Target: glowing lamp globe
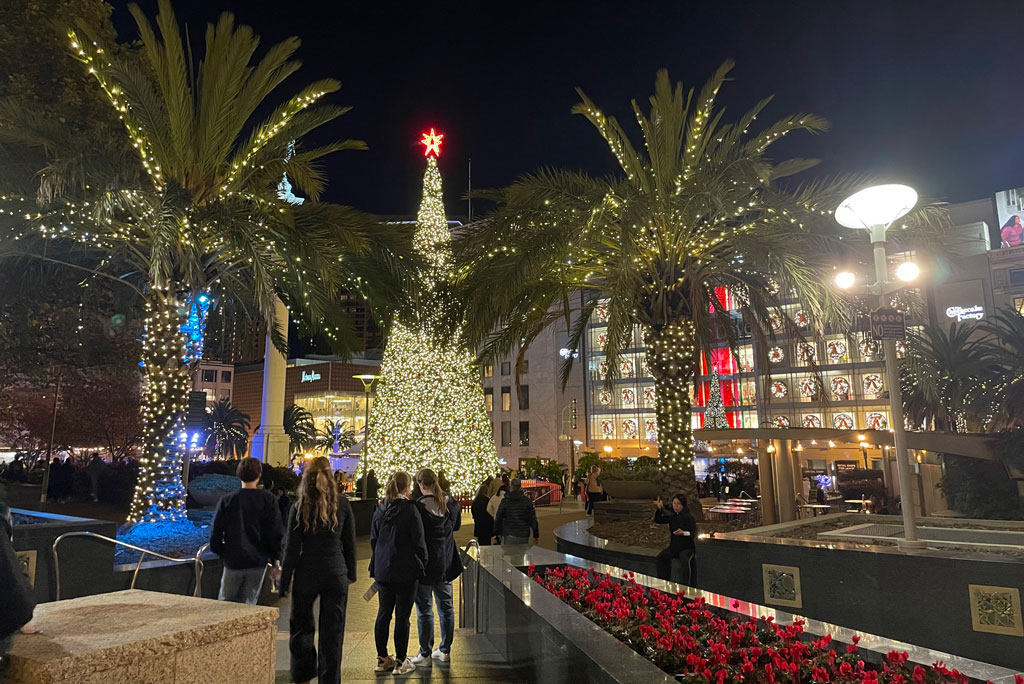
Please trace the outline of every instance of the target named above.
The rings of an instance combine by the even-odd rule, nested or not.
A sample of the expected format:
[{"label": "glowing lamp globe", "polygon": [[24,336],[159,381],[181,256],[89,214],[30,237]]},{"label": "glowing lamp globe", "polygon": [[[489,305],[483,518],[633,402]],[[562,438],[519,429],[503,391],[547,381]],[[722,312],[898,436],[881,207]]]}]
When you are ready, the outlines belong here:
[{"label": "glowing lamp globe", "polygon": [[895,273],[897,278],[901,281],[906,282],[912,282],[920,275],[920,269],[914,262],[902,262],[897,268]]},{"label": "glowing lamp globe", "polygon": [[844,290],[852,287],[856,281],[856,276],[852,272],[844,271],[837,274],[835,278],[835,283],[837,287]]},{"label": "glowing lamp globe", "polygon": [[835,219],[843,227],[858,229],[868,229],[878,226],[887,227],[910,211],[916,204],[918,197],[917,192],[908,186],[899,184],[887,184],[867,188],[852,195],[842,202],[835,211]]}]

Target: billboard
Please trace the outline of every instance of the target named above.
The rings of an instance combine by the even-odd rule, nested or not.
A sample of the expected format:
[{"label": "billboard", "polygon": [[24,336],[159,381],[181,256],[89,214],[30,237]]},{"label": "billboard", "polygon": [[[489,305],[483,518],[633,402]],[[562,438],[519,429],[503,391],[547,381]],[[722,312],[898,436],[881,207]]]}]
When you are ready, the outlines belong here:
[{"label": "billboard", "polygon": [[996,211],[998,222],[991,235],[991,244],[993,249],[1017,247],[1024,244],[1024,188],[1017,188],[996,193],[995,199]]}]

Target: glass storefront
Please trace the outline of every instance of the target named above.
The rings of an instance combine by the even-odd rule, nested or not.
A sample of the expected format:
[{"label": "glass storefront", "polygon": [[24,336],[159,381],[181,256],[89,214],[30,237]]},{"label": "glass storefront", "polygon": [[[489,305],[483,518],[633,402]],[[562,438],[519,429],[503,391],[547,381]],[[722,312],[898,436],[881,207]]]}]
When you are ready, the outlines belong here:
[{"label": "glass storefront", "polygon": [[[366,394],[362,392],[351,392],[335,391],[329,392],[299,394],[295,395],[295,404],[308,410],[312,414],[318,429],[323,429],[327,421],[340,422],[345,426],[353,428],[357,439],[360,439],[364,428],[366,411]],[[372,409],[373,396],[369,401]]]}]

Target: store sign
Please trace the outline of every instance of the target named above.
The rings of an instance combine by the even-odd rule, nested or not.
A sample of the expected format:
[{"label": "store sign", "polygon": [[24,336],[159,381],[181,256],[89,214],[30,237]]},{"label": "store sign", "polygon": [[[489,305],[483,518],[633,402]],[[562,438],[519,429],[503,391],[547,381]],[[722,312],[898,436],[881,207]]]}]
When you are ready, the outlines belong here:
[{"label": "store sign", "polygon": [[321,379],[321,374],[315,371],[307,372],[303,370],[301,378],[301,383],[312,382],[316,381]]},{"label": "store sign", "polygon": [[946,316],[951,319],[956,319],[958,323],[969,319],[978,320],[983,319],[984,311],[983,306],[979,305],[975,305],[966,307],[956,306],[951,306],[946,309]]},{"label": "store sign", "polygon": [[850,460],[838,460],[833,462],[833,468],[836,473],[845,473],[854,471],[862,467],[858,461]]}]

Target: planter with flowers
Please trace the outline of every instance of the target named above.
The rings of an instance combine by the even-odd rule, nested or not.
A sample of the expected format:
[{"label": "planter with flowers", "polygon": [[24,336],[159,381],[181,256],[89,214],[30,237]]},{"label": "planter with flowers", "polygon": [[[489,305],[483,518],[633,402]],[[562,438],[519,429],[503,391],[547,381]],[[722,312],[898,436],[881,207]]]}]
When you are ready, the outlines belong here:
[{"label": "planter with flowers", "polygon": [[[969,677],[940,663],[912,663],[905,652],[890,651],[882,660],[873,653],[862,653],[855,636],[849,644],[836,644],[830,635],[811,636],[804,633],[801,621],[786,625],[776,624],[772,618],[743,616],[708,605],[703,599],[691,599],[639,585],[628,571],[621,580],[610,575],[565,565],[541,567],[531,565],[527,573],[534,581],[682,683],[699,684],[968,684]],[[1016,674],[1015,684],[1024,684],[1024,678]]]}]

